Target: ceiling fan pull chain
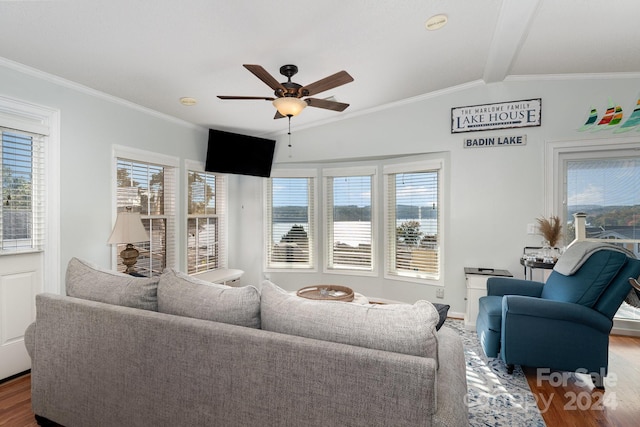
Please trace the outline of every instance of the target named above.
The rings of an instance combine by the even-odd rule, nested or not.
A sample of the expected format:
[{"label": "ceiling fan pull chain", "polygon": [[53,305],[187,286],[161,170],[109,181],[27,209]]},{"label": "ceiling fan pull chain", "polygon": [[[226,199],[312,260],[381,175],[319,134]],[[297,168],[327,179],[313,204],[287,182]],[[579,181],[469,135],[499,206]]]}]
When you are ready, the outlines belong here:
[{"label": "ceiling fan pull chain", "polygon": [[291,150],[292,146],[291,141],[291,116],[288,116],[288,136],[289,142],[288,140],[289,156],[287,157],[291,158],[292,157]]}]

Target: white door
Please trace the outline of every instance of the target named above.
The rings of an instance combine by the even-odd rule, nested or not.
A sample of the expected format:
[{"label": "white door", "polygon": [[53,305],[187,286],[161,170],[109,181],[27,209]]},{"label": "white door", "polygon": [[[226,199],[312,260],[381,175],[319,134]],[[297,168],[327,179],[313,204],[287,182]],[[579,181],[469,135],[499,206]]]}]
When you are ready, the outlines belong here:
[{"label": "white door", "polygon": [[0,380],[31,368],[31,361],[27,353],[24,343],[24,333],[26,328],[35,318],[35,295],[42,291],[42,272],[43,256],[42,252],[0,256]]},{"label": "white door", "polygon": [[[24,344],[24,333],[29,324],[35,320],[35,295],[43,291],[58,292],[59,260],[51,254],[58,254],[59,230],[58,190],[59,184],[59,112],[48,108],[0,96],[0,188],[1,192],[0,219],[0,380],[31,368],[31,361]],[[49,277],[45,286],[43,277]]]}]

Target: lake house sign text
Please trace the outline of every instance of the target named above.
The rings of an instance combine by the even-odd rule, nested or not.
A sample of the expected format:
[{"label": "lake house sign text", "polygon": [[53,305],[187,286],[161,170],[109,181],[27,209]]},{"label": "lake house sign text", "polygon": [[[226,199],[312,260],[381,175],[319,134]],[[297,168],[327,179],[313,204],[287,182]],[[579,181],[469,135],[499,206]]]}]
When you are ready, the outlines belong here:
[{"label": "lake house sign text", "polygon": [[535,99],[462,107],[455,107],[451,109],[451,133],[469,132],[500,129],[541,126],[541,98]]}]

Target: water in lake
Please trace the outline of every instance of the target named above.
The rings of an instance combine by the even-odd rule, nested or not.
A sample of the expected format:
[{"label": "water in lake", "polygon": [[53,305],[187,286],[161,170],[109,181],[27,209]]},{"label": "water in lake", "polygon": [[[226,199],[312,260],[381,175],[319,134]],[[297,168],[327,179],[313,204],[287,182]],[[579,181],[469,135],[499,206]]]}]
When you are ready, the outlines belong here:
[{"label": "water in lake", "polygon": [[[371,238],[365,235],[370,228],[370,222],[366,221],[341,221],[334,224],[335,231],[338,235],[349,236],[348,240],[341,239],[341,243],[345,243],[355,247],[361,244],[371,244]],[[290,230],[293,225],[303,225],[304,229],[308,231],[308,224],[286,223],[274,223],[272,237],[274,243],[278,243],[282,237]],[[423,219],[418,221],[421,223],[420,230],[425,235],[431,235],[436,234],[437,224],[435,219]],[[397,226],[407,220],[397,220]]]}]

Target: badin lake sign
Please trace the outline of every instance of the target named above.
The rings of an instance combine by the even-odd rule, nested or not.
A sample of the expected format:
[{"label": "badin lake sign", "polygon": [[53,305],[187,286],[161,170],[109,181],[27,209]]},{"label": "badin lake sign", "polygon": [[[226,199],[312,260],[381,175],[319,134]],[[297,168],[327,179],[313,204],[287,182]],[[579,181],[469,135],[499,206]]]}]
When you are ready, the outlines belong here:
[{"label": "badin lake sign", "polygon": [[526,145],[527,135],[517,135],[515,136],[503,136],[485,137],[463,138],[463,148],[482,148],[491,147],[514,146],[521,146]]},{"label": "badin lake sign", "polygon": [[451,133],[471,132],[480,131],[502,129],[541,126],[541,98],[533,99],[489,104],[461,107],[455,107],[451,109]]}]

